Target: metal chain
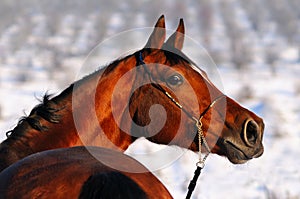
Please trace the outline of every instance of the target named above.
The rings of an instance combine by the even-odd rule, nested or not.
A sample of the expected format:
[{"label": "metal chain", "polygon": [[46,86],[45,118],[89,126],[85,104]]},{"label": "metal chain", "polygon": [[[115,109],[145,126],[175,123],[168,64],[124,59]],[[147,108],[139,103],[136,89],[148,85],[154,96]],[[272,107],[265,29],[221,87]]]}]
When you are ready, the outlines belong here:
[{"label": "metal chain", "polygon": [[[198,136],[199,148],[199,152],[198,157],[199,155],[199,161],[195,164],[198,166],[202,168],[204,168],[205,164],[205,161],[210,153],[211,152],[208,144],[203,133],[202,127],[203,125],[201,119],[202,121],[203,116],[202,116],[198,119],[194,117],[192,118],[195,120],[195,124],[197,128]],[[207,152],[203,158],[202,157],[202,142]]]},{"label": "metal chain", "polygon": [[[205,165],[205,161],[210,153],[211,152],[207,142],[205,138],[203,133],[202,126],[203,125],[201,119],[202,121],[203,116],[202,116],[198,119],[194,117],[193,116],[193,120],[195,120],[195,124],[197,128],[198,137],[199,145],[199,160],[196,164],[196,170],[195,170],[193,179],[190,182],[188,187],[188,191],[186,197],[186,199],[190,199],[194,190],[195,189],[198,178],[200,176],[201,172]],[[202,142],[208,153],[207,152],[203,158],[202,159]]]}]

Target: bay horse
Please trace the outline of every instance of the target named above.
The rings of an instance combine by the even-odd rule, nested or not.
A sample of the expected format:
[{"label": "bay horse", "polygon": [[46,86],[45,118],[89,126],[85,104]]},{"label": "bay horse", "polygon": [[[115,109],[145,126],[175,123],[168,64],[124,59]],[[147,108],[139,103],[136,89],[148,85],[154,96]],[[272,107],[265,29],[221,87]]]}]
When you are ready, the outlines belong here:
[{"label": "bay horse", "polygon": [[[31,155],[21,160],[7,168],[0,173],[0,198],[15,198],[30,199],[39,198],[72,199],[76,198],[83,199],[100,199],[98,198],[113,199],[147,199],[169,199],[173,197],[158,179],[141,164],[132,158],[120,152],[114,150],[97,147],[86,147],[80,146],[75,147],[49,150]],[[98,158],[104,159],[121,170],[118,171],[99,162]],[[134,169],[147,171],[149,172],[139,173],[125,172],[130,169]],[[90,152],[97,155],[93,157]]]},{"label": "bay horse", "polygon": [[263,120],[254,113],[241,106],[231,98],[223,94],[208,78],[205,72],[197,67],[195,63],[182,52],[185,31],[183,20],[180,21],[177,29],[165,43],[166,33],[164,16],[162,15],[158,20],[144,48],[134,53],[117,60],[105,67],[75,82],[55,97],[45,96],[42,103],[34,108],[27,117],[23,117],[15,128],[7,133],[8,138],[0,144],[0,171],[13,163],[31,154],[52,149],[86,145],[117,149],[123,151],[139,137],[145,137],[154,143],[175,145],[195,151],[199,151],[198,131],[195,122],[201,117],[203,133],[207,140],[212,152],[226,157],[234,164],[243,163],[253,158],[259,157],[264,152],[262,143],[264,126]]}]

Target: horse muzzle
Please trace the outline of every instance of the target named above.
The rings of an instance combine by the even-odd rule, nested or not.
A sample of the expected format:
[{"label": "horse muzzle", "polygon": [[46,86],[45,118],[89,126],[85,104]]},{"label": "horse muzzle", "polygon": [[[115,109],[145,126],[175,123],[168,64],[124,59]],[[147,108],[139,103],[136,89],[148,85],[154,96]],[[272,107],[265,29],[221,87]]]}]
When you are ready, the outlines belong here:
[{"label": "horse muzzle", "polygon": [[[236,137],[228,136],[224,137],[220,137],[217,142],[217,146],[221,149],[222,153],[229,159],[229,161],[235,164],[241,164],[246,162],[251,159],[260,157],[264,153],[264,148],[262,142],[262,138],[264,127],[263,120],[255,120],[251,118],[245,121],[242,129],[239,134],[240,134],[239,139],[236,139]],[[234,134],[236,133],[232,132]]]}]

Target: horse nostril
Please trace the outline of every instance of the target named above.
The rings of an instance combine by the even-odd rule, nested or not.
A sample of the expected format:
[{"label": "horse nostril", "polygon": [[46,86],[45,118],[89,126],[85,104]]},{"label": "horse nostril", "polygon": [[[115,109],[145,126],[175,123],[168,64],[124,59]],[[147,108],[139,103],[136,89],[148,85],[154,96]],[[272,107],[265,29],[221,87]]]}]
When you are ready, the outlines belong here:
[{"label": "horse nostril", "polygon": [[258,134],[259,128],[257,124],[254,120],[250,119],[249,119],[245,122],[244,126],[244,130],[243,134],[244,134],[243,136],[245,141],[248,146],[253,146],[255,144],[258,137]]}]

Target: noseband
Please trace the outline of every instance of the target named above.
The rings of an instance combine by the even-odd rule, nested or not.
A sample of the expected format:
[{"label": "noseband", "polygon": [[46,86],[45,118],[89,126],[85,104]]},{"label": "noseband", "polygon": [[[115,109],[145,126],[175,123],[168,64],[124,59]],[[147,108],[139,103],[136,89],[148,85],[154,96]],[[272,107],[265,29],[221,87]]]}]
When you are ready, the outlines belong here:
[{"label": "noseband", "polygon": [[[179,108],[184,111],[186,115],[195,122],[195,125],[197,129],[198,140],[199,144],[199,160],[196,164],[197,167],[194,173],[194,176],[190,183],[188,187],[188,192],[186,198],[186,199],[190,198],[194,189],[196,185],[197,180],[201,172],[205,165],[205,161],[210,153],[211,151],[205,137],[203,133],[202,125],[202,119],[207,112],[214,106],[216,102],[220,100],[221,98],[226,97],[225,95],[221,95],[211,102],[211,104],[200,114],[199,118],[198,118],[194,116],[181,105],[176,99],[172,97],[172,95],[165,90],[160,84],[152,83],[153,86],[165,94],[165,96],[169,98],[171,101],[173,103]],[[136,60],[137,61],[136,65],[146,65],[144,61],[143,60],[142,52],[140,51],[135,54]],[[207,152],[203,158],[201,157],[202,151],[201,153],[202,144],[203,144]],[[151,79],[152,76],[150,72],[146,69],[147,72]]]}]

